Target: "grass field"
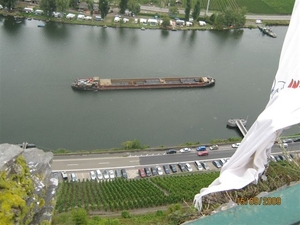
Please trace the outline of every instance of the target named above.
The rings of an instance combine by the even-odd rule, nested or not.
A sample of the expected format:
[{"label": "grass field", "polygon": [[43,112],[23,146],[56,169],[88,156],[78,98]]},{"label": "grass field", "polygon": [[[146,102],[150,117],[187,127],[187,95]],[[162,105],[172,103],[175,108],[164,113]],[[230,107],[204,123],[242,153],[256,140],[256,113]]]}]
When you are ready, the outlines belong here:
[{"label": "grass field", "polygon": [[[244,7],[246,7],[248,13],[257,14],[291,14],[295,0],[242,0],[216,0],[214,1],[210,1],[209,10],[216,11],[221,11],[226,9],[226,7],[230,7],[234,9]],[[201,6],[202,10],[207,8],[208,0],[204,0],[202,1],[201,2]]]}]

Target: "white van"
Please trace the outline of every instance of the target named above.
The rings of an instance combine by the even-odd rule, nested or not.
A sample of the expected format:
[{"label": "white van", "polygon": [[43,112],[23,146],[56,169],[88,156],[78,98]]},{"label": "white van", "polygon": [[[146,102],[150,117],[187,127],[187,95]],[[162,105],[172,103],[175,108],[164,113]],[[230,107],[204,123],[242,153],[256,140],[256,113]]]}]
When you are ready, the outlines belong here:
[{"label": "white van", "polygon": [[34,13],[36,15],[43,15],[43,10],[35,10]]},{"label": "white van", "polygon": [[33,8],[31,8],[25,7],[23,10],[24,12],[29,13],[33,13],[34,9],[33,11]]},{"label": "white van", "polygon": [[199,21],[199,25],[202,26],[206,26],[206,22],[204,21]]}]

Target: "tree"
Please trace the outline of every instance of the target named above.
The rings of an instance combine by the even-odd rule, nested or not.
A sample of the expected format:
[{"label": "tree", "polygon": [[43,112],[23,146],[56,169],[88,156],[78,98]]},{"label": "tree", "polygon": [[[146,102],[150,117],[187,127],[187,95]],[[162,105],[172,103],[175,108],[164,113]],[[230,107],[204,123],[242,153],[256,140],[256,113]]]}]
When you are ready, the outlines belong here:
[{"label": "tree", "polygon": [[191,0],[187,0],[186,4],[185,13],[185,21],[189,21],[190,12],[191,10]]},{"label": "tree", "polygon": [[78,9],[78,4],[77,6],[78,0],[70,0],[69,6],[72,8],[77,9]]},{"label": "tree", "polygon": [[216,14],[214,18],[214,28],[218,30],[224,29],[223,28],[225,19],[224,14],[223,14],[219,13],[221,14]]},{"label": "tree", "polygon": [[47,13],[48,16],[51,16],[54,11],[55,13],[56,9],[56,1],[54,0],[41,0],[40,3],[40,8],[46,13]]},{"label": "tree", "polygon": [[200,12],[201,8],[200,7],[200,0],[197,0],[196,5],[195,3],[194,9],[192,14],[192,18],[196,21],[198,19]]},{"label": "tree", "polygon": [[128,0],[121,0],[119,4],[120,12],[122,14],[124,14],[126,9],[127,9],[127,6]]},{"label": "tree", "polygon": [[169,9],[169,13],[170,15],[174,15],[175,16],[179,14],[179,12],[178,8],[174,6],[175,7],[170,7]]},{"label": "tree", "polygon": [[10,10],[13,8],[14,8],[15,4],[17,0],[5,0],[1,1],[2,4]]},{"label": "tree", "polygon": [[72,220],[74,221],[75,225],[87,225],[88,221],[88,215],[86,211],[82,208],[79,208],[72,210],[71,214],[72,216]]},{"label": "tree", "polygon": [[65,12],[68,7],[69,7],[70,1],[71,0],[55,0],[56,6],[56,10],[60,12]]},{"label": "tree", "polygon": [[140,5],[137,0],[128,0],[128,1],[127,5],[129,10],[136,15],[137,14],[140,12]]},{"label": "tree", "polygon": [[93,15],[94,7],[93,3],[94,5],[94,1],[92,0],[87,0],[88,9],[89,9],[91,15]]},{"label": "tree", "polygon": [[211,21],[214,23],[215,29],[223,29],[223,27],[227,27],[231,26],[232,27],[239,28],[245,25],[246,21],[246,16],[245,18],[246,12],[247,12],[245,8],[239,9],[235,9],[227,8],[224,13],[220,13],[211,17]]},{"label": "tree", "polygon": [[108,13],[110,8],[109,5],[108,0],[100,0],[99,3],[99,8],[101,16],[103,19],[107,16]]},{"label": "tree", "polygon": [[170,26],[170,17],[166,16],[163,16],[162,18],[162,22],[161,26],[164,28],[166,28],[166,27]]}]

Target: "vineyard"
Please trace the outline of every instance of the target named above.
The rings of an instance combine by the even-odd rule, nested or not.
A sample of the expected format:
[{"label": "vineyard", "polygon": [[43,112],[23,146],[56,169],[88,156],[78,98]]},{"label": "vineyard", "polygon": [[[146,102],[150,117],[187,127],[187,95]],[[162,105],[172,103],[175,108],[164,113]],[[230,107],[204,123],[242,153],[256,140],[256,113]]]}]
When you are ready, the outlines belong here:
[{"label": "vineyard", "polygon": [[[223,11],[228,7],[232,8],[233,9],[238,9],[239,7],[239,6],[236,2],[236,0],[214,0],[216,1],[211,0],[209,4],[209,8],[210,10]],[[201,8],[205,9],[207,8],[208,0],[204,0],[203,2],[202,0],[200,4]]]},{"label": "vineyard", "polygon": [[213,172],[209,173],[193,173],[188,175],[174,176],[168,176],[154,177],[147,179],[117,179],[110,181],[105,180],[101,182],[86,180],[75,182],[64,182],[60,184],[59,193],[56,204],[56,211],[60,213],[65,212],[77,207],[85,208],[88,211],[120,211],[124,210],[144,208],[180,203],[184,201],[189,202],[193,200],[195,194],[199,193],[200,189],[207,186],[219,176],[219,172]]},{"label": "vineyard", "polygon": [[[209,11],[222,11],[224,12],[226,8],[230,8],[234,10],[239,8],[245,7],[247,11],[251,14],[251,13],[256,14],[291,14],[294,4],[295,0],[240,0],[200,0],[200,6],[201,10],[206,10],[209,3]],[[182,0],[181,6],[185,8],[187,0]],[[147,4],[149,0],[140,0],[142,4]],[[162,1],[153,0],[153,3],[158,5]],[[196,4],[197,0],[192,0],[192,5],[194,6]],[[166,6],[168,1],[164,0]]]}]

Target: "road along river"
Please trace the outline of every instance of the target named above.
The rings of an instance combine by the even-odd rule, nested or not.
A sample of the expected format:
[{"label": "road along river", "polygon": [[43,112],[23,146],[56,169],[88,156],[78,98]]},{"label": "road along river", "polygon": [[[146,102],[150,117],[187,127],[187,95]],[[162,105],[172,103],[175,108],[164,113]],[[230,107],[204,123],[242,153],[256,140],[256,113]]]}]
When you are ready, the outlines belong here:
[{"label": "road along river", "polygon": [[[123,153],[125,154],[104,154],[86,155],[60,156],[54,157],[52,167],[53,171],[61,171],[74,172],[83,178],[89,178],[89,171],[98,169],[102,170],[107,169],[120,169],[125,168],[129,174],[130,178],[134,178],[138,176],[137,170],[142,167],[161,166],[171,164],[185,163],[190,162],[195,172],[196,169],[193,162],[196,160],[202,161],[207,163],[212,171],[217,169],[212,165],[211,161],[226,158],[230,158],[235,151],[229,144],[225,146],[221,146],[219,150],[210,151],[208,156],[201,157],[197,156],[197,153],[195,149],[188,153],[179,153],[168,155],[164,151],[146,152],[135,154]],[[299,152],[300,147],[300,143],[293,143],[289,145],[287,150],[291,153]],[[282,153],[282,149],[276,145],[272,149],[272,154],[277,154]]]}]

